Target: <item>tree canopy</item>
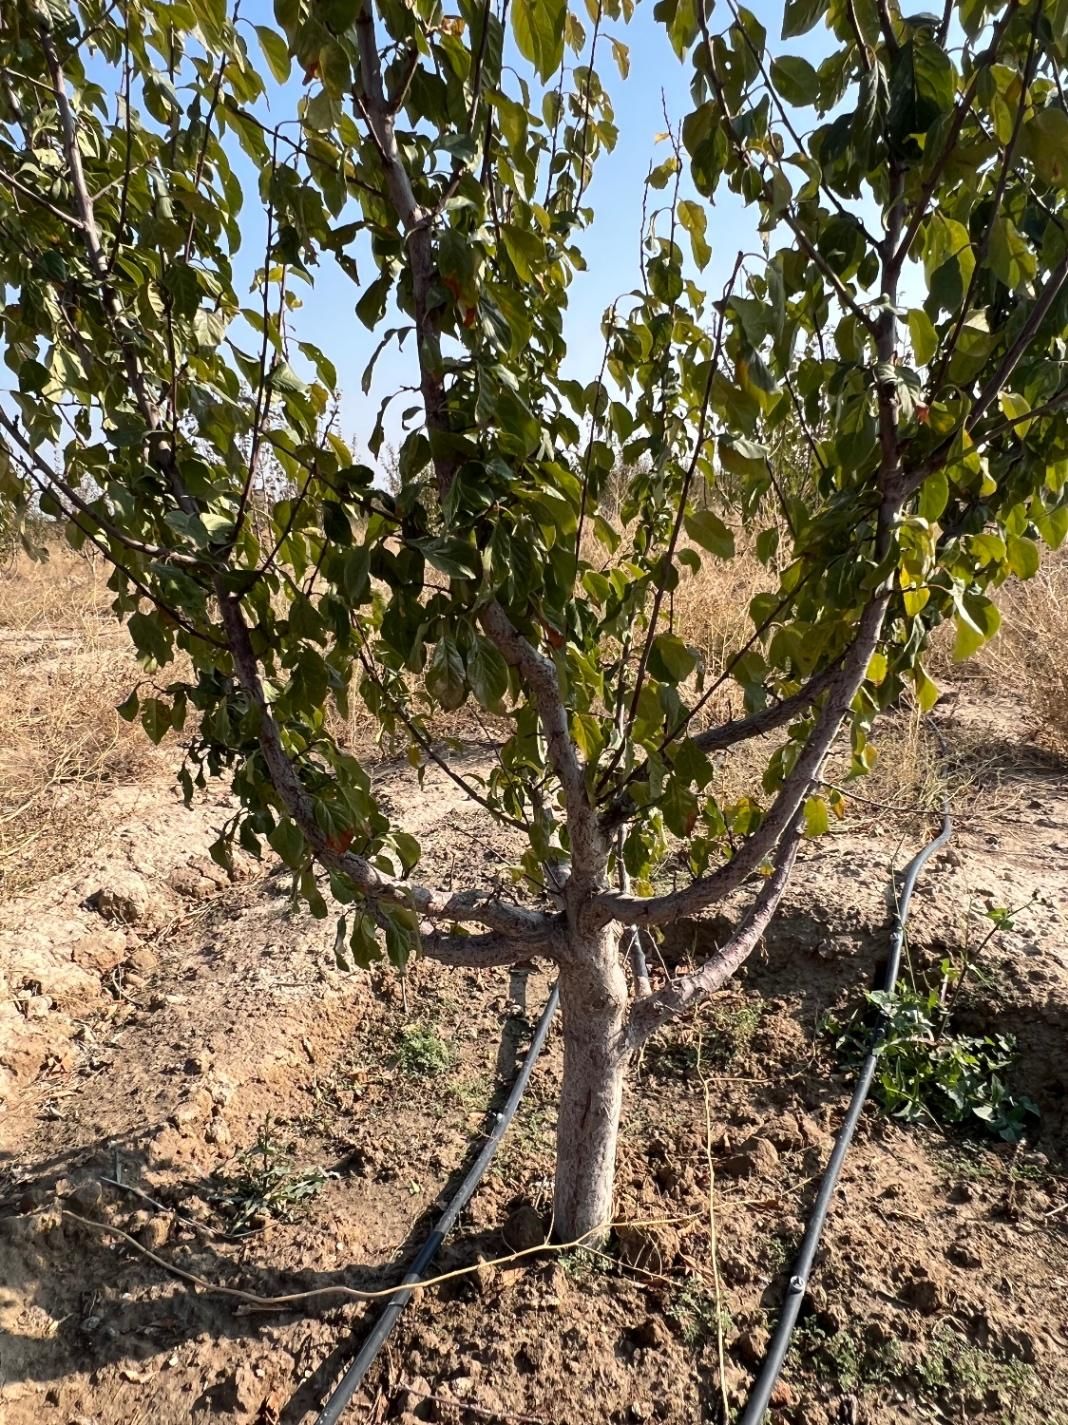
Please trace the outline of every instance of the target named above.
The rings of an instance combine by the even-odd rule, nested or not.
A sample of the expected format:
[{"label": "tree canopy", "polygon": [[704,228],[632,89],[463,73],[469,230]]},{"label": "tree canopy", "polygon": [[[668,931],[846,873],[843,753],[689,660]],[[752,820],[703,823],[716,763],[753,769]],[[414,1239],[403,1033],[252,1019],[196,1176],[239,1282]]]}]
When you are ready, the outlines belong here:
[{"label": "tree canopy", "polygon": [[[926,710],[939,695],[922,662],[930,631],[950,619],[961,659],[997,632],[997,587],[1038,568],[1040,541],[1059,546],[1068,530],[1068,108],[1068,0],[979,0],[904,17],[893,0],[787,0],[779,40],[742,4],[656,0],[678,62],[665,151],[646,178],[641,281],[604,314],[602,360],[584,383],[564,375],[569,287],[582,266],[591,174],[616,137],[612,96],[627,96],[629,0],[455,0],[275,0],[273,22],[254,23],[221,0],[13,0],[0,24],[0,330],[12,387],[0,400],[0,495],[16,516],[38,506],[112,561],[114,598],[147,671],[122,711],[156,739],[192,718],[186,791],[228,769],[241,803],[219,846],[274,847],[316,915],[328,915],[315,865],[343,910],[337,946],[358,965],[423,950],[447,961],[488,966],[544,953],[576,981],[617,985],[618,925],[654,928],[716,902],[760,872],[752,910],[706,966],[639,996],[616,1016],[624,1050],[717,986],[753,947],[780,895],[800,836],[827,828],[820,771],[844,721],[858,774],[871,765],[874,720],[908,690]],[[505,721],[492,770],[451,776],[527,842],[514,896],[489,883],[448,892],[418,883],[419,843],[389,816],[328,713],[357,699],[412,746],[413,761],[440,760],[426,716],[471,701]],[[330,262],[352,279],[353,318],[411,359],[407,422],[394,489],[346,444],[336,420],[338,392],[370,377],[336,367],[328,344],[298,339],[298,293]],[[702,561],[729,561],[744,537],[769,573],[750,610],[752,631],[714,680],[675,629],[673,607]],[[722,798],[713,756],[747,737],[782,730],[757,798]],[[724,288],[702,286],[728,193],[754,213],[754,249],[737,252]],[[265,234],[251,297],[238,291],[234,256],[250,229]],[[671,891],[657,881],[670,847],[682,845],[688,882]],[[374,460],[385,438],[382,412],[368,412],[363,437]],[[789,53],[791,40],[818,30],[820,62]],[[708,725],[729,686],[743,715]]]}]

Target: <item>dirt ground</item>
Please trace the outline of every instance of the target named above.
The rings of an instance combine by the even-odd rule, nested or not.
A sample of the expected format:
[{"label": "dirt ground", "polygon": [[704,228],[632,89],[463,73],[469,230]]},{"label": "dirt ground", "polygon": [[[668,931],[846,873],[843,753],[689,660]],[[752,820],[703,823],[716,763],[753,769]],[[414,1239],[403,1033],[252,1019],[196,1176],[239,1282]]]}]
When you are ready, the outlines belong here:
[{"label": "dirt ground", "polygon": [[[332,959],[332,925],[295,912],[280,874],[248,862],[232,883],[206,855],[229,804],[221,794],[187,812],[163,783],[120,789],[99,808],[109,830],[88,858],[0,908],[0,1417],[6,1425],[128,1425],[216,1419],[290,1425],[311,1419],[373,1319],[374,1308],[334,1294],[269,1307],[175,1278],[164,1261],[206,1282],[269,1298],[338,1285],[377,1290],[394,1284],[478,1144],[549,990],[546,975],[458,972],[417,964],[403,986],[394,972],[341,973]],[[556,1026],[519,1115],[439,1264],[460,1274],[414,1301],[345,1418],[370,1421],[713,1422],[744,1400],[852,1083],[824,1029],[826,1013],[856,1006],[886,948],[890,875],[923,839],[931,823],[854,803],[849,818],[802,856],[789,901],[761,953],[700,1020],[649,1046],[627,1089],[617,1200],[620,1225],[610,1254],[565,1251],[494,1265],[529,1240],[548,1204],[560,1042]],[[963,1006],[981,1031],[1016,1034],[1020,1053],[1010,1086],[1034,1099],[1042,1115],[1025,1145],[1011,1146],[894,1121],[868,1106],[832,1210],[807,1306],[769,1419],[791,1425],[1068,1421],[1068,1053],[1068,766],[1031,746],[1018,711],[971,697],[941,716],[949,743],[982,749],[984,788],[921,883],[910,926],[910,965],[921,968],[975,940],[987,905],[1030,905],[985,952],[986,987]],[[436,880],[467,874],[472,857],[506,867],[510,846],[449,783],[382,763],[376,776],[420,839]],[[687,924],[662,951],[668,964],[699,955],[716,930],[712,921]]]}]

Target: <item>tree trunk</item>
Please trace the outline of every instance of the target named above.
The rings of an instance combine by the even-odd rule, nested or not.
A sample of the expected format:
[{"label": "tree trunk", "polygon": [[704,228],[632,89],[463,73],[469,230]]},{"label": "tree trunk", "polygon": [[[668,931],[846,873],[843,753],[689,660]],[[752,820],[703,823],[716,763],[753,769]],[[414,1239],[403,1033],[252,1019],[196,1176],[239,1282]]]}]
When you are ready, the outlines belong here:
[{"label": "tree trunk", "polygon": [[618,928],[606,930],[561,967],[560,983],[564,1042],[564,1065],[559,1107],[554,1202],[554,1237],[561,1243],[583,1238],[591,1246],[604,1240],[612,1219],[615,1160],[624,1078],[630,1055],[624,1035],[628,991],[618,952]]}]

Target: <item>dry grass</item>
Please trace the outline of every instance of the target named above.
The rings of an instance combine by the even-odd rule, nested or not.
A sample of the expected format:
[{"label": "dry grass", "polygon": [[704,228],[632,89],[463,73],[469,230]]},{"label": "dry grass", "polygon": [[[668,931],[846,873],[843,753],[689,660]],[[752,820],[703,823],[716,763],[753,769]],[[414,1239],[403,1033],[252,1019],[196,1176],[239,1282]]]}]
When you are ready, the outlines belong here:
[{"label": "dry grass", "polygon": [[[700,572],[686,574],[673,597],[674,630],[682,639],[700,652],[704,661],[706,685],[722,677],[729,662],[752,636],[754,629],[748,608],[758,593],[776,588],[778,579],[739,540],[739,551],[733,560],[723,561],[703,552]],[[740,712],[740,691],[736,682],[728,678],[718,696],[711,699],[698,727],[720,722]]]},{"label": "dry grass", "polygon": [[1003,619],[1001,632],[980,654],[978,665],[986,684],[1028,707],[1032,715],[1031,735],[1054,751],[1068,754],[1068,551],[1061,551],[1057,556],[1049,556],[1035,578],[1025,582],[1016,581],[1005,587],[1000,602]]},{"label": "dry grass", "polygon": [[45,879],[94,846],[108,829],[100,808],[103,794],[119,785],[138,785],[174,765],[174,751],[154,750],[139,725],[128,725],[114,711],[139,676],[129,639],[108,611],[107,570],[103,565],[53,543],[48,561],[38,564],[21,555],[0,572],[0,842],[0,898],[12,896]]}]

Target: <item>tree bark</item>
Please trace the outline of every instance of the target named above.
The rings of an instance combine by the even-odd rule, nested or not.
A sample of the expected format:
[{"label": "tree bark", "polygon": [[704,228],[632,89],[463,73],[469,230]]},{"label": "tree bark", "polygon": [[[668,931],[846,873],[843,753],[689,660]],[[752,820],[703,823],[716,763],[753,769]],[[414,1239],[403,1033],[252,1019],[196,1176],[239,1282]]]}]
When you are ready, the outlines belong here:
[{"label": "tree bark", "polygon": [[624,1078],[631,1055],[626,1036],[627,986],[619,955],[619,926],[608,926],[575,951],[561,966],[560,982],[564,1043],[564,1064],[559,1106],[554,1201],[554,1238],[561,1243],[583,1239],[586,1245],[596,1246],[606,1238],[612,1218],[616,1151]]}]

